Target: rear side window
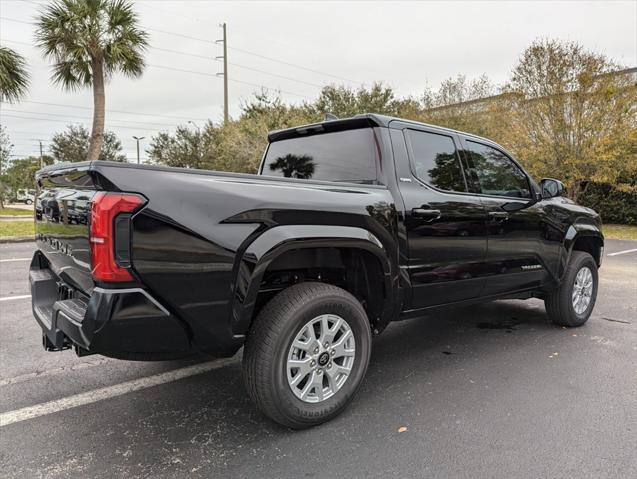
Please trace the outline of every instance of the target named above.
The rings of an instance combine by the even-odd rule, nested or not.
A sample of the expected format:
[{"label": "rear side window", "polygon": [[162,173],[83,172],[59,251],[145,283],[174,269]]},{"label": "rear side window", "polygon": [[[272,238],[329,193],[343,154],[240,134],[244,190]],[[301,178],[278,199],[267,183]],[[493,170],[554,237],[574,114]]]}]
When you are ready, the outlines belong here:
[{"label": "rear side window", "polygon": [[467,141],[467,155],[472,174],[479,184],[480,193],[488,195],[527,198],[531,197],[528,179],[522,170],[508,157],[497,149],[471,141]]},{"label": "rear side window", "polygon": [[460,161],[454,141],[452,137],[444,135],[407,129],[407,135],[411,150],[415,175],[424,182],[442,190],[466,192],[466,186]]},{"label": "rear side window", "polygon": [[379,160],[379,151],[373,130],[369,128],[350,130],[319,134],[305,137],[295,138],[273,142],[269,145],[261,174],[271,176],[344,182],[364,183],[368,184],[377,182],[377,171],[376,166]]}]

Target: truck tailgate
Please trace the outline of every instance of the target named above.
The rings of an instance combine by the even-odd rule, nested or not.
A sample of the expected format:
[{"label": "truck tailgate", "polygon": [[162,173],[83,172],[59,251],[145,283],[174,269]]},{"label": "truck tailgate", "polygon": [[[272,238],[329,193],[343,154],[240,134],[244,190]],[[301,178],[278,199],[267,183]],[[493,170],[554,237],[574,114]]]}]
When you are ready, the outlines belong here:
[{"label": "truck tailgate", "polygon": [[94,286],[91,271],[91,256],[89,240],[89,226],[92,198],[97,191],[88,170],[89,164],[84,164],[68,167],[57,167],[43,170],[38,174],[39,186],[36,199],[35,228],[37,246],[46,259],[52,272],[65,283],[71,287],[90,295]]}]

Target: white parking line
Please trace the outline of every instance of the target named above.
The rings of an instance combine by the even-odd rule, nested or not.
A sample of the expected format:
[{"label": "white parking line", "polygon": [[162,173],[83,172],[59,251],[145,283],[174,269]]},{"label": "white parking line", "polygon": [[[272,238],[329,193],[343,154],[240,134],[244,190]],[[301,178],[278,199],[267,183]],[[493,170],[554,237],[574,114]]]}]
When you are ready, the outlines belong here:
[{"label": "white parking line", "polygon": [[25,261],[29,261],[33,258],[11,258],[7,259],[0,259],[0,263],[5,262],[10,262]]},{"label": "white parking line", "polygon": [[86,392],[47,402],[0,414],[0,427],[81,406],[118,396],[189,377],[223,367],[236,361],[235,357],[226,359],[216,360],[150,376]]},{"label": "white parking line", "polygon": [[617,252],[613,253],[607,254],[607,256],[615,256],[619,255],[633,252],[637,252],[637,248],[633,249],[630,249]]},{"label": "white parking line", "polygon": [[109,358],[102,358],[92,361],[82,362],[72,365],[45,370],[32,372],[0,380],[0,387],[25,382],[33,379],[51,376],[85,369],[102,365],[109,362],[117,361]]},{"label": "white parking line", "polygon": [[31,295],[17,295],[19,296],[14,296],[4,297],[0,298],[0,302],[3,301],[19,300],[22,299],[31,298]]}]

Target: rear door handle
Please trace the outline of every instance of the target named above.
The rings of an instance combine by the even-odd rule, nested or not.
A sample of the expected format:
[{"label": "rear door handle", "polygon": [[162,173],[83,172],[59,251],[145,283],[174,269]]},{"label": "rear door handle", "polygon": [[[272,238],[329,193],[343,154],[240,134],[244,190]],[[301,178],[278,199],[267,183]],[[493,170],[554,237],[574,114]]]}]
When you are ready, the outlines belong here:
[{"label": "rear door handle", "polygon": [[438,220],[441,216],[441,211],[436,209],[416,208],[412,208],[412,215],[414,218],[425,219],[431,221]]}]

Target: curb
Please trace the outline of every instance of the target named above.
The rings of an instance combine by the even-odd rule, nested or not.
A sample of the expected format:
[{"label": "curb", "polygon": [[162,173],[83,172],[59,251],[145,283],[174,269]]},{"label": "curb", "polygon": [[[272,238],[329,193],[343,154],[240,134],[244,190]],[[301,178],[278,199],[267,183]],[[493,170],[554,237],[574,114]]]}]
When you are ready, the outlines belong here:
[{"label": "curb", "polygon": [[35,236],[15,236],[13,237],[0,237],[0,244],[11,243],[33,242],[35,241]]}]

